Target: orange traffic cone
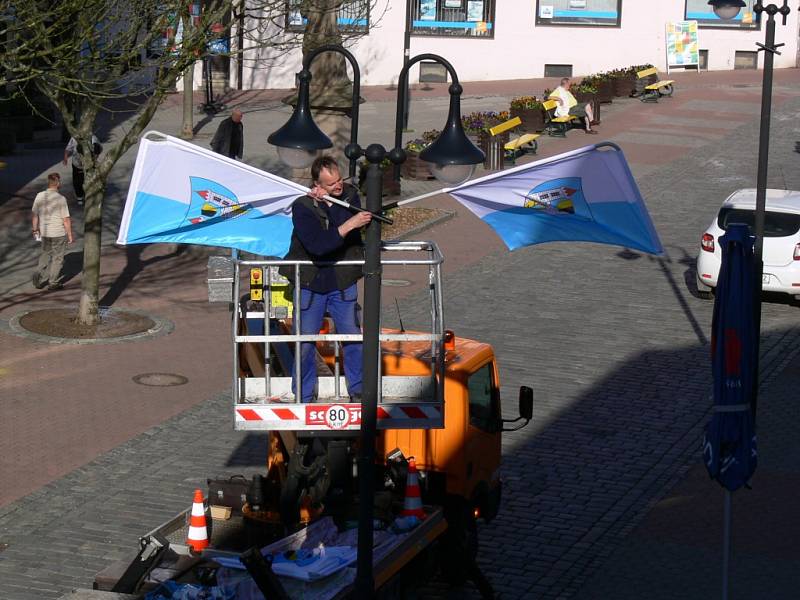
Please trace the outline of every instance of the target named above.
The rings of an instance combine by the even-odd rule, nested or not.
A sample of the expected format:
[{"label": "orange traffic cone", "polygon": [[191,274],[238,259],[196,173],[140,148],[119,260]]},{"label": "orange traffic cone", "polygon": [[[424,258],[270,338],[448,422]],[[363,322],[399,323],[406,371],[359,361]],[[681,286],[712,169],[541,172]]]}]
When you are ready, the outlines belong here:
[{"label": "orange traffic cone", "polygon": [[199,552],[203,549],[208,547],[209,543],[207,534],[205,512],[203,501],[203,495],[201,489],[195,489],[194,498],[192,507],[187,540],[187,544],[194,552]]},{"label": "orange traffic cone", "polygon": [[425,519],[425,513],[422,506],[421,495],[418,479],[418,475],[414,457],[408,458],[408,471],[405,492],[404,507],[400,516],[415,516],[421,519]]}]

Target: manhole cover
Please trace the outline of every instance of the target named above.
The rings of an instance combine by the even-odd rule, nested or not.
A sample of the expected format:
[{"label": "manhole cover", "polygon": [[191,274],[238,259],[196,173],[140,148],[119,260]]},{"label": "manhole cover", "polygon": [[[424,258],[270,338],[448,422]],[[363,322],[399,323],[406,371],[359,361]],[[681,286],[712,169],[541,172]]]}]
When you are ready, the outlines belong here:
[{"label": "manhole cover", "polygon": [[179,374],[167,373],[146,373],[137,375],[132,378],[134,382],[142,385],[159,387],[176,386],[188,383],[188,378]]},{"label": "manhole cover", "polygon": [[389,287],[406,287],[411,285],[411,281],[406,280],[402,279],[382,279],[382,285]]}]

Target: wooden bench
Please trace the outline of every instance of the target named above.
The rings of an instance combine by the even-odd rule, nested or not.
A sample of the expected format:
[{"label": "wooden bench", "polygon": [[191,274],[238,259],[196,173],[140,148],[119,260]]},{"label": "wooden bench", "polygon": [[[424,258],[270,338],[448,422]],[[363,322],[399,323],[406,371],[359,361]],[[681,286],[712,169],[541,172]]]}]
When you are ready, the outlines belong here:
[{"label": "wooden bench", "polygon": [[672,96],[674,89],[674,80],[659,80],[657,69],[653,67],[651,68],[642,70],[637,72],[637,80],[644,80],[644,86],[639,96],[640,100],[644,102],[657,102],[660,97],[665,96]]},{"label": "wooden bench", "polygon": [[[523,155],[528,151],[535,155],[538,145],[537,139],[541,136],[538,134],[525,133],[515,138],[510,140],[504,144],[504,157],[514,165],[517,156]],[[515,117],[511,119],[488,129],[491,138],[504,133],[508,132],[522,125],[521,117]]]},{"label": "wooden bench", "polygon": [[579,120],[579,117],[572,115],[568,115],[560,117],[556,115],[556,110],[560,104],[555,100],[547,100],[543,102],[543,106],[545,113],[545,130],[551,136],[566,137],[566,132],[574,122]]}]

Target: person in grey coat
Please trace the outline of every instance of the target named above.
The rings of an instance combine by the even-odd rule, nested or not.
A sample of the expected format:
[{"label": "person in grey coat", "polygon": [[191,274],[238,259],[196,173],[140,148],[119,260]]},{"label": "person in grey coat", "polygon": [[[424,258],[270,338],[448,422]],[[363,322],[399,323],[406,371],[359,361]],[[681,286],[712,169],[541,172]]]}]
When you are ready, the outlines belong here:
[{"label": "person in grey coat", "polygon": [[244,144],[243,135],[242,112],[238,108],[234,108],[230,116],[221,122],[210,144],[213,151],[228,157],[241,160],[243,153],[243,148]]}]

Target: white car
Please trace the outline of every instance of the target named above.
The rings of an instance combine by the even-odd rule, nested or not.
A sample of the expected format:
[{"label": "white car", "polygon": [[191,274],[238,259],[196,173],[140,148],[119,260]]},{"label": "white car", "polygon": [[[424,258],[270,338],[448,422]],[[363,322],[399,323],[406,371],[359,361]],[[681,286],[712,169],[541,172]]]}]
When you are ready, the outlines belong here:
[{"label": "white car", "polygon": [[[800,191],[768,189],[766,195],[766,206],[764,230],[762,287],[764,291],[787,293],[800,299]],[[721,249],[718,241],[730,223],[743,223],[749,225],[753,233],[755,220],[755,189],[740,189],[730,195],[723,203],[717,216],[702,235],[696,266],[698,294],[708,299],[716,286],[721,262]]]}]

